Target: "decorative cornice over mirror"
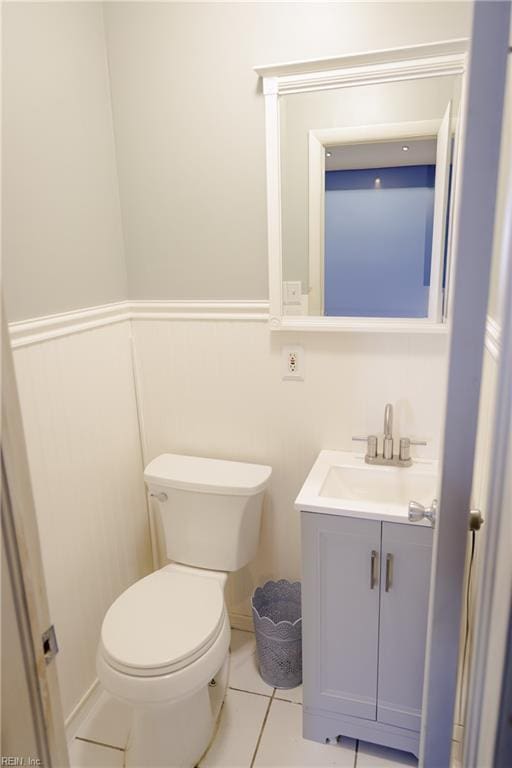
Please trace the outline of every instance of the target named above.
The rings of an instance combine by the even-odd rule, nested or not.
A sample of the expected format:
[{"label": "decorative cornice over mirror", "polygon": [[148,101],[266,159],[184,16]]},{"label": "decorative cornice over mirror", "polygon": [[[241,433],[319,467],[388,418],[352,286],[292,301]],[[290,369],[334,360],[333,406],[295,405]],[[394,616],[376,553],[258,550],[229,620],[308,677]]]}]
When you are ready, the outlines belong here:
[{"label": "decorative cornice over mirror", "polygon": [[423,45],[357,54],[327,59],[254,67],[263,82],[266,116],[267,193],[270,327],[275,330],[446,333],[450,314],[450,276],[456,244],[457,200],[466,62],[468,41],[461,39]]}]

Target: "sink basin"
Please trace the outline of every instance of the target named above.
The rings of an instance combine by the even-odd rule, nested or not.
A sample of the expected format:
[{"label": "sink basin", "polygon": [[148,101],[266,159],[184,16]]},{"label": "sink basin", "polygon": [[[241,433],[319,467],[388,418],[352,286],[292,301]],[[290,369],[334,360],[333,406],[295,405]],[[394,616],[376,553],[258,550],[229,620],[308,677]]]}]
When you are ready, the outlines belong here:
[{"label": "sink basin", "polygon": [[[417,460],[408,468],[371,465],[366,464],[362,455],[338,451],[321,451],[306,480],[295,502],[296,508],[300,510],[378,519],[408,523],[408,504],[411,499],[428,506],[436,496],[438,467],[437,461],[429,460]],[[419,523],[430,525],[426,520]]]},{"label": "sink basin", "polygon": [[369,502],[400,504],[408,505],[409,500],[414,499],[427,506],[431,501],[435,492],[434,481],[435,477],[422,473],[414,472],[412,467],[406,469],[389,467],[380,468],[385,471],[373,471],[365,465],[364,467],[330,466],[320,491],[320,496],[352,500],[365,500]]}]

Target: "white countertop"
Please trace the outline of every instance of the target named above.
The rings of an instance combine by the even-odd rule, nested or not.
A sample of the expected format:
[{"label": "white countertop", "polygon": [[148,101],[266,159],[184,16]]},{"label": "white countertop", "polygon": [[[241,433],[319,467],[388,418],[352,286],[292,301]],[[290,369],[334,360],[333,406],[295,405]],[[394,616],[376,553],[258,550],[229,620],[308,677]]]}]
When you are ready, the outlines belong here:
[{"label": "white countertop", "polygon": [[295,501],[296,510],[401,523],[413,525],[431,525],[427,520],[411,523],[408,519],[408,502],[413,499],[428,506],[437,495],[438,460],[414,460],[411,467],[401,467],[370,465],[365,463],[363,454],[341,451],[321,450]]}]

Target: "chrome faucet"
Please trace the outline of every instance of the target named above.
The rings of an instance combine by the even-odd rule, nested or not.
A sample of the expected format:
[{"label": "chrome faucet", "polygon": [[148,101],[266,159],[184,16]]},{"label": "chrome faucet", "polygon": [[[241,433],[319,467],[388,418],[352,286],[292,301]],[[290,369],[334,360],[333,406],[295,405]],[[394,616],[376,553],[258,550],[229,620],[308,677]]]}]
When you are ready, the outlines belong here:
[{"label": "chrome faucet", "polygon": [[389,403],[385,405],[384,424],[383,451],[383,458],[388,460],[393,458],[393,438],[392,434],[393,424],[393,406]]},{"label": "chrome faucet", "polygon": [[352,440],[364,441],[367,445],[365,457],[365,462],[369,464],[382,465],[388,465],[400,467],[408,467],[412,465],[412,459],[410,453],[410,445],[426,445],[426,441],[414,441],[409,438],[399,438],[399,450],[398,454],[394,454],[393,423],[393,406],[389,402],[385,407],[382,455],[378,453],[378,437],[375,435],[369,435],[365,437],[353,437]]}]

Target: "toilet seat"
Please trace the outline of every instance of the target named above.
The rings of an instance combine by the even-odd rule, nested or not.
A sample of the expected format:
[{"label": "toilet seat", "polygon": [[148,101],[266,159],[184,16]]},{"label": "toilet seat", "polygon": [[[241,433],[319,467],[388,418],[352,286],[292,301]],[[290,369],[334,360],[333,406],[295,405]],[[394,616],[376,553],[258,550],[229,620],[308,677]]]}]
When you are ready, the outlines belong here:
[{"label": "toilet seat", "polygon": [[131,676],[142,677],[160,676],[183,669],[205,654],[220,634],[225,618],[224,596],[219,582],[206,575],[177,571],[169,566],[153,573],[137,582],[120,595],[107,612],[101,630],[102,655],[107,663],[116,670]]}]

